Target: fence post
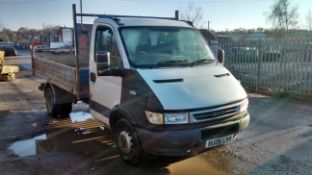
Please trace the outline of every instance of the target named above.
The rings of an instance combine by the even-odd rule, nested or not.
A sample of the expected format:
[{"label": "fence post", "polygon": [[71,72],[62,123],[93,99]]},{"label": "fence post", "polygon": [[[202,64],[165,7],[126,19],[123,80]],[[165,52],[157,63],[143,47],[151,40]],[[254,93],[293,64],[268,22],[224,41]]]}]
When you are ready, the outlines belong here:
[{"label": "fence post", "polygon": [[263,55],[262,42],[260,41],[257,42],[258,47],[257,62],[257,77],[256,88],[256,92],[259,92],[259,88],[261,83],[261,60],[263,56],[261,55]]},{"label": "fence post", "polygon": [[34,63],[35,50],[34,46],[31,46],[30,50],[31,56],[32,71],[32,75],[35,76],[36,72],[35,74],[35,61]]}]

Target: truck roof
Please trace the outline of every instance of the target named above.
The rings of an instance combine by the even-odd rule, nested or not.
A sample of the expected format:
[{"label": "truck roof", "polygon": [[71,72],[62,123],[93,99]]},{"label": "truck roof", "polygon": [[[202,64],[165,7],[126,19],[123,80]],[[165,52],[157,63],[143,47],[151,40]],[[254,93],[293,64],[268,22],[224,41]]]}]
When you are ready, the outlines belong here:
[{"label": "truck roof", "polygon": [[160,18],[154,17],[156,18],[150,17],[129,17],[125,16],[119,17],[114,16],[110,17],[101,17],[96,19],[95,22],[98,23],[105,23],[113,21],[118,21],[119,25],[124,26],[166,26],[179,27],[183,27],[192,28],[193,27],[191,23],[186,21],[178,20],[167,18]]}]

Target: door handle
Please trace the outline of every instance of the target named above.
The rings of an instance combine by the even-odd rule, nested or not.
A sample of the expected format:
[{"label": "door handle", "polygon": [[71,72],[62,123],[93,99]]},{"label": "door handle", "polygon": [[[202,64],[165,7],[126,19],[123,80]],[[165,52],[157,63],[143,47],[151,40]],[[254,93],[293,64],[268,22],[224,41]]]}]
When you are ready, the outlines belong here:
[{"label": "door handle", "polygon": [[90,73],[90,78],[91,82],[96,82],[96,74],[93,72]]}]

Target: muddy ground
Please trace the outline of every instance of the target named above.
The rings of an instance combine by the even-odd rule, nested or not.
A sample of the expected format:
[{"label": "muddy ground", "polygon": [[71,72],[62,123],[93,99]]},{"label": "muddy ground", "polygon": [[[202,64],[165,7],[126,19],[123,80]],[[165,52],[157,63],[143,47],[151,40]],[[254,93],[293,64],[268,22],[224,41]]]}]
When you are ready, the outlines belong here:
[{"label": "muddy ground", "polygon": [[153,157],[145,161],[141,166],[133,167],[127,165],[120,160],[110,133],[107,129],[100,128],[101,123],[91,118],[87,106],[81,103],[75,106],[70,118],[55,120],[46,115],[42,92],[37,89],[42,80],[31,76],[30,67],[30,59],[27,53],[22,52],[21,56],[5,58],[8,64],[17,64],[21,66],[21,72],[17,74],[17,80],[6,82],[0,82],[0,174],[42,174],[46,175],[53,174],[126,174],[134,175],[139,174],[177,174],[194,175],[201,174],[205,175],[212,174],[293,174],[312,175],[312,104],[295,100],[291,97],[283,98],[276,98],[253,94],[250,94],[250,105],[251,123],[249,128],[240,133],[236,141],[230,144],[216,148],[197,156],[189,158]]}]

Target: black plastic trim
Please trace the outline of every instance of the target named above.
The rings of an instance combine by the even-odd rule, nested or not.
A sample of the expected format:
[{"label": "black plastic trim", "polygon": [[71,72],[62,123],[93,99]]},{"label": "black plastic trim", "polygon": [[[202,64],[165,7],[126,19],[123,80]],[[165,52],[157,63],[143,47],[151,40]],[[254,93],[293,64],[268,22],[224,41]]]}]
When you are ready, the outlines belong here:
[{"label": "black plastic trim", "polygon": [[107,117],[110,117],[110,115],[112,111],[112,110],[97,102],[92,100],[90,100],[89,103],[91,109],[99,113],[100,114],[101,114]]},{"label": "black plastic trim", "polygon": [[228,73],[224,73],[226,74],[214,75],[217,79],[218,78],[226,76],[230,76],[230,74]]},{"label": "black plastic trim", "polygon": [[185,80],[181,79],[168,79],[166,80],[152,80],[156,83],[171,83],[182,82]]}]

